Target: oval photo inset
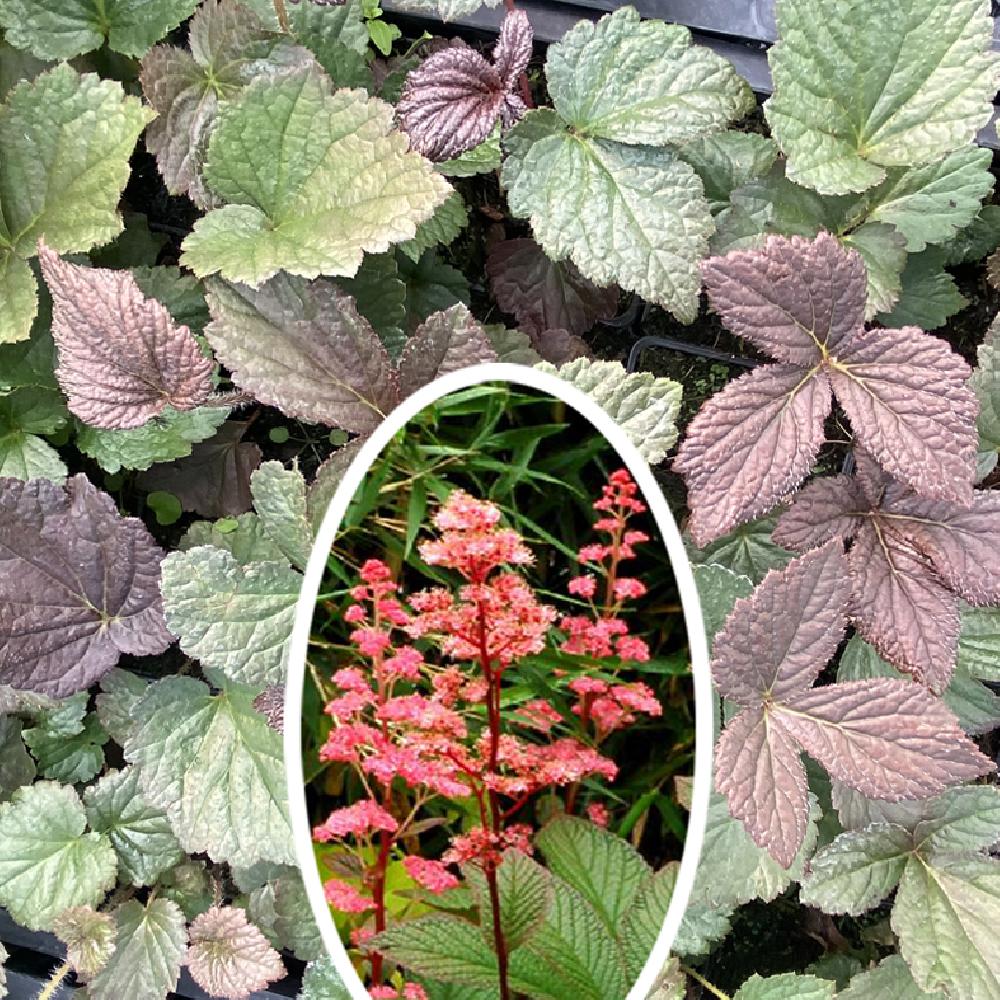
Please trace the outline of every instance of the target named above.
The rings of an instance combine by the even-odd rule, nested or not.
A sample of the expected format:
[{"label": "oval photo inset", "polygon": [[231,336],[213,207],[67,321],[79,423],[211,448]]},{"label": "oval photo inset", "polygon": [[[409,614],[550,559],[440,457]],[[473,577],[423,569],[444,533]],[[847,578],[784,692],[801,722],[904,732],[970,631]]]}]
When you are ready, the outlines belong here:
[{"label": "oval photo inset", "polygon": [[560,1000],[553,983],[582,1000],[637,1000],[647,995],[664,965],[691,891],[707,813],[711,747],[711,695],[703,627],[693,578],[678,530],[652,473],[620,428],[587,396],[555,376],[520,366],[488,363],[447,375],[409,397],[361,447],[333,494],[307,569],[296,617],[285,705],[285,755],[296,850],[313,911],[347,996]]}]

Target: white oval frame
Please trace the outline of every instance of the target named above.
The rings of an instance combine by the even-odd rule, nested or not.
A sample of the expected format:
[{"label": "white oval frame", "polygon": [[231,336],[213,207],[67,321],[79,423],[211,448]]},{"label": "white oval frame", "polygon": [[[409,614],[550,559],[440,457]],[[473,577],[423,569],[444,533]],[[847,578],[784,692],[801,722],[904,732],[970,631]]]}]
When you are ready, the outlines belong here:
[{"label": "white oval frame", "polygon": [[327,904],[315,859],[304,791],[301,743],[301,716],[305,663],[317,596],[334,539],[348,507],[367,472],[395,434],[426,407],[446,395],[487,382],[507,382],[539,390],[572,406],[606,438],[630,471],[648,505],[668,553],[681,598],[689,644],[695,692],[695,764],[691,807],[679,872],[663,927],[640,975],[624,1000],[645,1000],[667,960],[693,886],[703,842],[711,785],[713,725],[711,685],[707,647],[700,603],[692,571],[676,522],[648,465],[628,437],[595,400],[557,376],[527,366],[505,363],[486,363],[461,369],[440,377],[404,400],[371,435],[349,466],[328,507],[309,558],[295,612],[284,700],[284,757],[294,847],[307,895],[328,953],[352,1000],[370,1000],[369,994],[351,964]]}]

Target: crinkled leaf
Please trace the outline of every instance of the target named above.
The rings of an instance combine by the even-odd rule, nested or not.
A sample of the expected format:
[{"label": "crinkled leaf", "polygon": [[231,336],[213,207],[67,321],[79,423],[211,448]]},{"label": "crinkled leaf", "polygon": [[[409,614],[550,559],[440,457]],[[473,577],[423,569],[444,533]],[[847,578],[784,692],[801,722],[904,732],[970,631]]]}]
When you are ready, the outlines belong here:
[{"label": "crinkled leaf", "polygon": [[67,784],[83,783],[92,780],[103,768],[105,759],[102,747],[108,740],[108,736],[95,715],[87,715],[86,719],[81,721],[79,732],[68,734],[45,724],[48,720],[43,718],[37,726],[24,731],[23,738],[38,763],[39,770],[44,777]]},{"label": "crinkled leaf", "polygon": [[990,119],[997,82],[996,61],[990,49],[992,23],[980,0],[962,0],[945,6],[929,0],[872,6],[846,6],[831,0],[781,0],[776,9],[780,41],[768,52],[775,88],[765,112],[775,138],[789,160],[789,176],[827,195],[865,190],[886,178],[887,169],[931,162],[968,143]]},{"label": "crinkled leaf", "polygon": [[139,520],[120,517],[113,500],[93,487],[82,474],[70,478],[65,490],[45,480],[22,481],[9,479],[0,482],[0,651],[0,679],[14,686],[61,696],[87,688],[116,664],[121,654],[150,655],[164,651],[172,640],[165,626],[158,586],[162,552]]},{"label": "crinkled leaf", "polygon": [[879,316],[878,320],[883,326],[900,329],[910,326],[916,326],[928,331],[943,326],[949,318],[968,305],[968,301],[959,291],[954,279],[943,267],[944,257],[941,248],[930,248],[922,253],[909,256],[902,277],[902,285],[899,300],[890,312]]},{"label": "crinkled leaf", "polygon": [[325,957],[308,964],[303,976],[302,987],[298,1000],[350,1000],[350,996],[330,958]]},{"label": "crinkled leaf", "polygon": [[86,833],[86,817],[83,805],[72,787],[51,782],[39,782],[16,790],[10,801],[0,805],[0,902],[17,922],[32,930],[51,929],[57,916],[69,907],[99,904],[117,879],[115,855],[107,837],[98,833]]},{"label": "crinkled leaf", "polygon": [[[512,950],[521,946],[532,937],[546,916],[553,903],[554,890],[551,877],[546,869],[522,853],[514,850],[505,852],[497,873],[497,883],[500,905],[500,922],[507,945]],[[493,912],[488,892],[481,891],[479,904],[481,929],[487,943],[493,947]]]},{"label": "crinkled leaf", "polygon": [[53,334],[60,358],[56,373],[72,412],[86,423],[100,428],[125,430],[141,426],[170,406],[175,410],[192,410],[206,401],[211,393],[213,366],[187,328],[175,325],[164,305],[143,296],[130,272],[80,267],[62,259],[41,241],[38,247],[42,271],[53,298]]},{"label": "crinkled leaf", "polygon": [[[319,71],[304,68],[277,78],[257,78],[223,108],[210,141],[204,176],[211,191],[227,203],[199,220],[183,245],[182,262],[200,276],[217,272],[229,279],[258,285],[281,270],[312,279],[322,273],[352,276],[361,264],[363,252],[382,252],[392,244],[414,238],[417,224],[427,219],[452,190],[419,154],[407,151],[407,137],[392,129],[392,109],[382,101],[369,99],[357,90],[331,91],[331,82]],[[276,161],[289,165],[276,179],[272,166]]]},{"label": "crinkled leaf", "polygon": [[254,709],[265,718],[271,728],[280,733],[284,731],[284,688],[280,685],[268,685],[254,700],[253,705]]},{"label": "crinkled leaf", "polygon": [[753,581],[748,577],[740,575],[725,567],[713,564],[697,564],[692,567],[698,591],[707,640],[710,646],[715,636],[723,626],[731,611],[736,600],[750,596],[754,586]]},{"label": "crinkled leaf", "polygon": [[801,975],[793,973],[783,973],[775,976],[763,977],[756,973],[739,988],[732,1000],[833,1000],[836,990],[836,984],[828,980],[809,975]]},{"label": "crinkled leaf", "polygon": [[890,955],[874,968],[853,977],[847,989],[838,994],[841,1000],[945,1000],[944,994],[938,992],[926,993],[917,986],[903,958],[898,955]]},{"label": "crinkled leaf", "polygon": [[307,516],[307,493],[305,481],[297,469],[287,470],[280,462],[270,461],[262,464],[251,476],[251,491],[255,509],[265,532],[289,561],[300,569],[304,569],[312,549],[313,537]]},{"label": "crinkled leaf", "polygon": [[701,565],[716,565],[724,567],[736,575],[749,578],[756,584],[763,579],[768,570],[781,568],[791,559],[792,553],[773,541],[771,537],[777,522],[776,517],[765,517],[739,526],[726,535],[704,548],[690,553],[692,560]]},{"label": "crinkled leaf", "polygon": [[754,102],[748,86],[727,61],[706,47],[692,45],[688,29],[656,20],[641,21],[638,11],[629,5],[597,21],[581,20],[547,51],[546,68],[548,90],[556,111],[580,135],[639,145],[658,146],[682,142],[706,132],[718,130],[749,112]]},{"label": "crinkled leaf", "polygon": [[398,6],[402,10],[411,11],[417,14],[432,15],[440,18],[444,21],[451,21],[473,13],[484,6],[491,7],[496,7],[500,0],[399,0]]},{"label": "crinkled leaf", "polygon": [[[476,925],[454,916],[437,914],[395,923],[375,939],[379,951],[395,962],[419,974],[431,976],[441,981],[475,987],[494,985],[497,975],[496,958]],[[511,985],[517,990],[516,979],[512,974]]]},{"label": "crinkled leaf", "polygon": [[312,64],[311,53],[266,28],[250,9],[231,0],[208,0],[199,7],[189,25],[190,52],[168,45],[156,46],[143,60],[140,77],[145,95],[158,115],[147,130],[146,141],[171,194],[187,193],[200,208],[216,207],[217,202],[207,190],[203,174],[208,142],[218,118],[220,101],[234,98],[254,77],[270,77],[280,70]]},{"label": "crinkled leaf", "polygon": [[193,979],[211,995],[242,1000],[285,974],[285,968],[278,953],[273,949],[259,929],[248,921],[244,910],[237,907],[222,907],[216,906],[195,918],[189,930],[189,944],[186,961]]},{"label": "crinkled leaf", "polygon": [[978,364],[973,373],[971,381],[979,403],[978,428],[981,448],[985,449],[1000,450],[1000,323],[995,318],[978,350]]},{"label": "crinkled leaf", "polygon": [[361,87],[372,90],[372,72],[365,58],[369,44],[369,34],[367,24],[363,18],[365,8],[361,0],[346,0],[337,4],[300,3],[288,11],[291,30],[296,41],[312,53],[337,87]]},{"label": "crinkled leaf", "polygon": [[37,772],[34,760],[26,750],[22,737],[22,721],[14,716],[4,715],[0,717],[0,802],[8,800],[16,789],[33,782]]},{"label": "crinkled leaf", "polygon": [[214,904],[215,881],[209,875],[205,862],[189,860],[181,863],[159,877],[158,882],[163,896],[179,906],[185,917],[189,920],[206,911]]},{"label": "crinkled leaf", "polygon": [[257,289],[214,281],[209,290],[209,304],[214,319],[205,332],[219,360],[231,370],[234,381],[263,402],[299,419],[335,425],[358,434],[372,431],[398,401],[397,383],[387,354],[370,324],[358,312],[352,299],[327,280],[305,281],[290,275],[279,275]]},{"label": "crinkled leaf", "polygon": [[886,312],[894,307],[901,295],[903,276],[907,259],[904,237],[890,224],[867,222],[842,239],[843,246],[858,252],[865,263],[867,293],[865,319],[869,320],[881,312]]},{"label": "crinkled leaf", "polygon": [[543,360],[541,354],[535,350],[530,337],[519,330],[509,330],[502,325],[490,325],[484,328],[499,362],[519,364],[530,366],[536,365]]},{"label": "crinkled leaf", "polygon": [[125,757],[138,767],[143,795],[150,804],[165,811],[183,848],[190,853],[207,853],[212,860],[247,866],[261,860],[293,864],[282,759],[281,739],[251,707],[255,691],[228,684],[215,696],[205,683],[186,677],[171,677],[153,684],[135,710],[137,724],[125,744]]},{"label": "crinkled leaf", "polygon": [[498,124],[488,138],[478,145],[454,158],[435,164],[435,171],[450,177],[466,177],[490,172],[500,168],[502,156],[500,145],[501,128]]},{"label": "crinkled leaf", "polygon": [[535,845],[543,854],[548,868],[557,876],[582,894],[596,910],[612,934],[618,934],[620,923],[632,905],[640,886],[651,873],[650,867],[627,841],[587,821],[563,815],[548,822],[536,836]]},{"label": "crinkled leaf", "polygon": [[617,310],[619,291],[615,285],[599,288],[581,274],[572,261],[552,261],[534,240],[522,238],[497,242],[488,252],[486,270],[495,299],[501,309],[513,315],[521,328],[537,335],[549,330],[562,329],[578,335],[588,332],[598,321],[610,318]]},{"label": "crinkled leaf", "polygon": [[725,131],[699,136],[681,145],[677,154],[692,166],[700,176],[713,214],[729,206],[732,192],[767,172],[775,161],[778,150],[772,139],[757,133],[733,131]]},{"label": "crinkled leaf", "polygon": [[134,900],[122,904],[115,912],[116,926],[115,949],[101,973],[88,985],[88,995],[95,1000],[120,1000],[125,996],[137,1000],[160,1000],[177,985],[187,937],[184,916],[176,904],[166,898],[156,898],[144,905]]},{"label": "crinkled leaf", "polygon": [[433,53],[408,75],[396,110],[402,126],[409,135],[413,149],[435,161],[449,160],[476,147],[490,136],[499,118],[507,125],[525,111],[524,101],[513,92],[531,57],[533,34],[529,19],[524,12],[511,8],[504,18],[491,63],[476,50],[463,44],[447,46]]},{"label": "crinkled leaf", "polygon": [[57,451],[39,435],[51,433],[65,423],[65,410],[60,400],[46,389],[27,388],[0,395],[0,478],[15,478],[25,480],[36,478],[43,478],[60,483],[64,481],[68,470]]},{"label": "crinkled leaf", "polygon": [[90,906],[71,907],[58,916],[52,930],[67,949],[67,959],[78,979],[84,983],[98,974],[104,966],[114,950],[115,922],[110,914],[96,911]]},{"label": "crinkled leaf", "polygon": [[981,260],[994,252],[1000,244],[1000,205],[988,202],[981,210],[973,221],[942,247],[946,255],[946,260],[949,266],[965,263],[973,263]]},{"label": "crinkled leaf", "polygon": [[[355,305],[360,315],[371,324],[392,359],[397,358],[407,338],[407,317],[408,285],[400,278],[400,270],[395,253],[367,255],[354,278],[340,278],[337,285],[355,300]],[[468,299],[468,288],[467,283],[464,287],[464,294]],[[446,304],[451,304],[457,300],[451,296]]]},{"label": "crinkled leaf", "polygon": [[913,841],[919,851],[928,854],[951,852],[960,853],[990,849],[1000,838],[1000,789],[990,785],[951,788],[928,804],[923,819],[913,827]]},{"label": "crinkled leaf", "polygon": [[223,671],[233,681],[253,685],[282,682],[287,663],[288,646],[302,576],[285,563],[264,562],[240,566],[226,550],[205,546],[169,554],[163,563],[161,587],[167,624],[179,638],[181,648],[206,666]]},{"label": "crinkled leaf", "polygon": [[918,985],[925,990],[940,990],[955,1000],[978,1000],[1000,996],[1000,955],[997,950],[994,930],[1000,917],[1000,861],[975,858],[931,858],[914,857],[908,862],[900,883],[892,913],[892,927],[899,939],[899,948]]},{"label": "crinkled leaf", "polygon": [[[701,283],[697,263],[706,253],[713,224],[700,180],[692,168],[669,150],[643,146],[630,146],[569,131],[567,126],[552,110],[530,112],[505,137],[507,153],[501,175],[513,216],[530,219],[534,237],[553,261],[570,257],[583,275],[599,286],[615,282],[668,309],[684,322],[691,322],[697,314]],[[576,180],[567,188],[566,177]]]},{"label": "crinkled leaf", "polygon": [[142,426],[131,430],[104,430],[81,425],[77,430],[76,443],[80,451],[92,458],[106,471],[113,474],[123,469],[147,470],[154,464],[185,458],[191,454],[194,445],[213,437],[229,414],[228,408],[204,406],[184,413],[166,407],[162,413]]},{"label": "crinkled leaf", "polygon": [[396,254],[399,278],[405,283],[405,314],[407,331],[411,334],[434,313],[446,310],[452,306],[461,303],[468,305],[471,300],[470,284],[461,271],[443,262],[434,250],[427,250],[415,264],[403,254]]},{"label": "crinkled leaf", "polygon": [[913,845],[909,833],[901,827],[879,824],[862,831],[843,833],[830,844],[820,849],[811,859],[808,874],[802,879],[801,898],[806,905],[814,906],[828,913],[857,915],[878,905],[898,884]]},{"label": "crinkled leaf", "polygon": [[350,464],[356,457],[363,443],[363,439],[357,439],[333,452],[318,468],[313,481],[310,485],[307,500],[308,517],[314,533],[318,532],[330,502]]},{"label": "crinkled leaf", "polygon": [[988,681],[1000,681],[1000,608],[975,608],[963,607],[960,614],[961,626],[958,648],[958,661],[970,675]]},{"label": "crinkled leaf", "polygon": [[101,47],[106,40],[110,49],[136,58],[189,17],[197,5],[197,0],[0,0],[0,27],[5,28],[7,40],[19,48],[27,49],[41,59],[64,60]]},{"label": "crinkled leaf", "polygon": [[183,860],[183,853],[164,812],[149,805],[140,791],[138,771],[132,766],[120,771],[110,771],[83,793],[91,830],[107,835],[117,855],[120,877],[135,886],[151,885],[161,873]]},{"label": "crinkled leaf", "polygon": [[439,376],[476,364],[495,361],[497,356],[485,331],[464,305],[458,303],[445,311],[436,313],[427,319],[407,342],[401,353],[398,364],[398,390],[401,397],[406,397]]},{"label": "crinkled leaf", "polygon": [[214,436],[195,445],[187,456],[143,473],[137,480],[141,488],[148,491],[163,490],[174,494],[185,508],[209,518],[236,515],[249,511],[252,500],[249,487],[250,476],[260,463],[262,454],[258,445],[241,440],[250,424],[245,421],[228,420]]},{"label": "crinkled leaf", "polygon": [[413,239],[401,244],[398,249],[416,263],[426,249],[440,245],[448,246],[469,223],[468,211],[462,196],[457,191],[453,191],[428,220],[418,225],[416,235]]},{"label": "crinkled leaf", "polygon": [[257,562],[280,562],[287,557],[267,533],[259,517],[254,513],[246,513],[233,518],[225,518],[215,522],[197,521],[191,524],[178,543],[177,548],[183,551],[200,546],[211,546],[228,551],[239,564],[244,566]]},{"label": "crinkled leaf", "polygon": [[661,462],[678,438],[676,422],[680,408],[682,388],[677,382],[645,372],[630,373],[619,363],[580,358],[557,368],[547,363],[535,366],[558,376],[591,396],[626,433],[645,459],[652,464]]},{"label": "crinkled leaf", "polygon": [[64,63],[13,88],[0,110],[0,146],[5,151],[0,167],[0,197],[4,223],[0,241],[0,343],[21,340],[28,337],[37,306],[36,281],[24,258],[33,257],[41,235],[59,253],[83,251],[114,238],[123,228],[116,206],[129,175],[128,161],[137,138],[152,115],[135,97],[125,97],[120,84],[91,74],[81,75]]}]

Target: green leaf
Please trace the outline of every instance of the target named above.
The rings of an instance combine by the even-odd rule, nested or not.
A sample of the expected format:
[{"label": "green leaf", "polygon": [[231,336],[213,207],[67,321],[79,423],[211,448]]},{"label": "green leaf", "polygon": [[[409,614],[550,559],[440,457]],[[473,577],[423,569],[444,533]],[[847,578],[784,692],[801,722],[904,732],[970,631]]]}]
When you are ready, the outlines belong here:
[{"label": "green leaf", "polygon": [[949,265],[977,262],[995,251],[1000,243],[1000,205],[990,203],[984,206],[974,220],[943,247]]},{"label": "green leaf", "polygon": [[870,222],[864,224],[842,239],[844,245],[859,252],[864,261],[867,275],[867,293],[865,319],[870,319],[878,313],[890,310],[899,298],[902,286],[902,274],[906,264],[907,256],[902,235],[893,227],[886,224]]},{"label": "green leaf", "polygon": [[149,804],[164,810],[181,845],[190,854],[206,852],[212,860],[247,866],[263,860],[294,864],[288,820],[281,738],[252,707],[255,690],[227,684],[214,696],[206,684],[188,677],[170,677],[152,684],[135,710],[136,724],[125,745],[125,758],[138,767],[143,794]]},{"label": "green leaf", "polygon": [[679,157],[693,167],[701,178],[713,215],[729,205],[732,192],[768,172],[776,160],[778,149],[771,138],[755,133],[732,131],[725,131],[697,137],[681,145],[677,150]]},{"label": "green leaf", "polygon": [[151,231],[146,216],[140,213],[125,211],[123,217],[125,228],[112,242],[94,250],[88,255],[91,263],[95,267],[114,269],[144,266],[147,271],[151,270],[164,246],[168,243],[168,238],[163,232],[155,233]]},{"label": "green leaf", "polygon": [[196,8],[198,0],[0,0],[0,27],[5,28],[8,41],[42,59],[64,60],[101,47],[106,39],[111,50],[138,58],[155,43],[188,18]]},{"label": "green leaf", "polygon": [[174,494],[166,491],[154,491],[146,495],[146,505],[154,512],[157,524],[167,526],[174,524],[181,518],[183,511],[180,501]]},{"label": "green leaf", "polygon": [[552,820],[536,835],[535,844],[542,853],[550,870],[580,893],[596,910],[612,934],[617,934],[620,923],[632,906],[640,886],[651,873],[650,867],[627,841],[585,820],[564,816]]},{"label": "green leaf", "polygon": [[969,146],[949,154],[942,159],[917,167],[889,170],[886,180],[868,195],[868,220],[892,224],[904,236],[908,253],[919,253],[929,244],[943,243],[953,238],[958,231],[971,224],[978,214],[983,201],[993,188],[994,179],[990,171],[992,155],[988,149]]},{"label": "green leaf", "polygon": [[88,985],[88,996],[94,1000],[119,1000],[126,996],[133,1000],[160,1000],[176,986],[187,941],[184,917],[177,905],[168,899],[156,898],[144,905],[134,900],[124,903],[115,912],[116,924],[115,949],[101,973]]},{"label": "green leaf", "polygon": [[[228,279],[258,284],[280,271],[313,278],[322,273],[349,276],[356,274],[364,252],[383,252],[392,244],[414,238],[417,225],[427,219],[452,190],[425,159],[408,150],[407,136],[393,129],[392,107],[351,90],[334,91],[326,75],[307,67],[276,78],[257,79],[223,108],[209,144],[205,175],[210,191],[228,203],[201,218],[183,244],[182,262],[200,276],[218,272]],[[276,162],[286,166],[275,175]]]},{"label": "green leaf", "polygon": [[307,965],[302,982],[302,990],[297,1000],[352,1000],[330,958],[326,957],[316,961],[312,962]]},{"label": "green leaf", "polygon": [[908,256],[901,278],[901,287],[899,299],[892,311],[877,317],[879,323],[885,327],[899,329],[906,326],[917,326],[927,331],[943,326],[951,317],[969,304],[967,299],[960,293],[954,279],[944,268],[944,250],[932,246],[923,252]]},{"label": "green leaf", "polygon": [[[409,970],[446,982],[474,986],[492,986],[498,978],[496,958],[477,926],[465,920],[449,915],[432,915],[399,922],[377,936],[373,942],[385,956]],[[511,987],[521,990],[511,976]]]},{"label": "green leaf", "polygon": [[755,584],[759,583],[770,569],[779,569],[787,564],[794,554],[771,541],[771,536],[777,521],[777,515],[771,515],[739,526],[728,534],[700,550],[694,550],[690,553],[692,560],[701,565],[714,565],[724,567],[738,576],[747,577]]},{"label": "green leaf", "polygon": [[372,89],[372,74],[366,59],[369,35],[362,14],[362,0],[348,0],[341,4],[326,4],[300,3],[290,11],[291,32],[297,41],[311,51],[337,87],[361,87]]},{"label": "green leaf", "polygon": [[448,246],[469,223],[469,215],[463,198],[457,191],[453,191],[435,211],[431,218],[420,224],[413,239],[401,244],[398,249],[416,263],[427,249],[440,245]]},{"label": "green leaf", "polygon": [[251,476],[251,492],[256,511],[265,532],[288,560],[300,569],[304,569],[312,549],[313,535],[307,516],[307,494],[305,481],[297,470],[287,470],[280,462],[270,461],[262,464]]},{"label": "green leaf", "polygon": [[[669,309],[683,322],[691,322],[697,315],[701,282],[698,264],[708,251],[708,240],[714,228],[700,179],[692,168],[667,149],[623,144],[572,132],[553,110],[530,111],[505,137],[507,156],[500,175],[513,216],[530,219],[535,239],[554,261],[570,257],[584,275],[600,286],[613,282]],[[576,180],[567,187],[567,176]]]},{"label": "green leaf", "polygon": [[[354,298],[359,313],[370,323],[392,359],[396,359],[406,341],[407,309],[407,287],[401,279],[395,253],[367,255],[354,278],[337,280],[340,288]],[[454,304],[455,298],[449,297],[448,304]],[[463,288],[468,298],[468,288],[467,283]]]},{"label": "green leaf", "polygon": [[905,961],[898,955],[890,955],[874,968],[853,977],[847,989],[838,994],[838,1000],[945,1000],[944,994],[936,992],[932,994],[926,993],[916,985]]},{"label": "green leaf", "polygon": [[116,879],[115,855],[107,836],[92,832],[86,834],[86,814],[78,795],[70,786],[44,781],[16,790],[10,801],[0,805],[0,902],[17,922],[32,930],[50,930],[57,916],[69,907],[99,904]]},{"label": "green leaf", "polygon": [[307,961],[318,959],[325,954],[325,948],[313,915],[300,874],[297,870],[286,870],[286,872],[268,883],[263,890],[271,895],[272,929],[281,948],[293,951],[298,958]]},{"label": "green leaf", "polygon": [[30,748],[44,777],[67,784],[88,782],[100,772],[104,765],[103,745],[109,740],[96,715],[88,714],[76,733],[70,734],[48,724],[50,718],[41,720],[39,726],[23,731],[24,743]]},{"label": "green leaf", "polygon": [[641,21],[637,9],[628,5],[594,23],[584,18],[547,50],[546,79],[555,110],[577,135],[637,145],[658,146],[687,141],[705,132],[716,131],[748,113],[755,103],[747,83],[737,75],[730,63],[706,47],[692,45],[689,29],[659,20]]},{"label": "green leaf", "polygon": [[[500,920],[508,950],[512,951],[529,941],[544,920],[553,902],[553,889],[551,875],[537,863],[518,851],[508,850],[504,855],[497,872],[497,883],[500,902]],[[493,947],[493,911],[484,883],[479,894],[480,926],[488,946]]]},{"label": "green leaf", "polygon": [[226,518],[215,522],[197,521],[191,524],[178,543],[177,548],[184,551],[201,546],[211,546],[228,551],[241,566],[262,562],[280,562],[287,557],[266,532],[260,518],[254,513],[246,513],[233,518]]},{"label": "green leaf", "polygon": [[57,919],[52,930],[67,949],[67,960],[78,978],[84,982],[96,976],[104,966],[114,950],[115,923],[108,913],[99,913],[89,906],[68,908]]},{"label": "green leaf", "polygon": [[99,680],[101,693],[96,696],[95,703],[96,713],[104,729],[116,743],[123,746],[133,724],[133,709],[141,699],[149,683],[137,675],[116,667]]},{"label": "green leaf", "polygon": [[36,774],[35,762],[27,751],[22,739],[22,722],[18,717],[7,715],[0,715],[0,802],[9,800],[15,790],[34,781]]},{"label": "green leaf", "polygon": [[82,425],[78,426],[76,441],[79,450],[95,460],[106,471],[113,474],[123,469],[147,470],[156,463],[167,462],[186,457],[191,454],[193,445],[211,438],[225,421],[229,412],[228,408],[203,406],[190,411],[180,412],[168,407],[142,427],[129,430],[105,430]]},{"label": "green leaf", "polygon": [[588,358],[580,358],[557,368],[545,362],[535,366],[541,370],[555,374],[592,397],[625,432],[642,456],[651,464],[657,464],[664,459],[679,437],[676,422],[680,408],[682,389],[679,383],[644,372],[629,373],[619,362],[595,361]]},{"label": "green leaf", "polygon": [[737,599],[750,596],[754,588],[753,579],[716,564],[702,563],[693,566],[694,577],[698,590],[707,639],[710,646],[716,634],[721,630]]},{"label": "green leaf", "polygon": [[152,885],[161,873],[182,861],[184,856],[165,813],[149,805],[141,794],[138,771],[132,766],[120,771],[110,771],[83,793],[90,829],[108,836],[117,854],[120,876],[134,886]]},{"label": "green leaf", "polygon": [[166,308],[175,322],[180,325],[186,325],[194,334],[200,334],[209,319],[209,315],[201,282],[192,276],[184,274],[175,266],[155,266],[151,267],[133,267],[130,272],[143,295],[157,300]]},{"label": "green leaf", "polygon": [[789,159],[789,177],[827,195],[864,190],[884,181],[888,169],[932,162],[972,141],[978,130],[989,122],[997,83],[996,62],[990,50],[992,23],[980,0],[960,0],[943,6],[934,0],[906,0],[901,4],[845,5],[833,0],[779,0],[776,9],[780,41],[768,52],[775,90],[764,110],[776,141]]},{"label": "green leaf", "polygon": [[68,471],[58,452],[38,435],[52,433],[66,422],[66,408],[59,398],[46,389],[25,388],[0,397],[0,477],[11,477],[21,479],[44,478],[63,483]]},{"label": "green leaf", "polygon": [[399,9],[426,15],[435,15],[446,21],[454,20],[473,13],[483,6],[496,7],[501,0],[398,0],[397,5]]},{"label": "green leaf", "polygon": [[1000,450],[1000,321],[994,319],[982,343],[978,348],[978,364],[973,373],[971,384],[977,396],[980,406],[978,425],[981,450]]},{"label": "green leaf", "polygon": [[859,914],[877,905],[895,888],[901,876],[913,844],[907,830],[889,825],[875,825],[863,831],[842,833],[832,843],[818,851],[811,860],[809,872],[802,881],[801,899],[807,904],[831,913]]},{"label": "green leaf", "polygon": [[925,816],[914,828],[913,839],[917,849],[925,854],[950,852],[961,853],[988,849],[1000,839],[1000,789],[993,785],[955,787],[938,796],[928,807]]},{"label": "green leaf", "polygon": [[4,100],[9,91],[20,82],[33,79],[51,67],[51,62],[40,60],[25,51],[17,49],[8,43],[5,38],[0,37],[0,101]]},{"label": "green leaf", "polygon": [[899,948],[919,987],[927,991],[940,990],[953,1000],[983,1000],[1000,996],[1000,955],[996,947],[995,929],[1000,919],[1000,861],[975,858],[935,858],[912,857],[906,866],[891,914],[891,925],[899,939]]},{"label": "green leaf", "polygon": [[168,628],[179,637],[180,648],[209,667],[220,669],[233,681],[257,685],[282,682],[287,663],[287,647],[302,577],[284,562],[252,563],[242,567],[226,550],[205,546],[169,554],[161,566],[161,585]]},{"label": "green leaf", "polygon": [[433,250],[427,250],[415,264],[404,255],[397,254],[398,273],[405,285],[405,311],[407,332],[412,335],[418,327],[434,313],[446,310],[459,303],[468,305],[471,300],[469,283],[461,271],[443,262]]},{"label": "green leaf", "polygon": [[160,876],[158,880],[162,895],[178,905],[188,920],[208,910],[214,904],[214,895],[217,883],[209,876],[205,862],[189,860],[181,863]]},{"label": "green leaf", "polygon": [[756,973],[741,986],[734,996],[732,1000],[833,1000],[836,990],[836,983],[809,975],[799,975],[792,972],[763,978]]},{"label": "green leaf", "polygon": [[44,234],[47,244],[60,253],[83,251],[114,238],[123,228],[116,208],[129,174],[129,159],[138,136],[153,114],[134,97],[125,97],[121,85],[90,74],[82,75],[63,64],[13,88],[0,110],[0,146],[4,151],[0,171],[0,344],[27,338],[37,307],[36,281],[25,260],[36,255],[38,238]]},{"label": "green leaf", "polygon": [[491,135],[480,144],[452,159],[437,163],[433,166],[440,174],[452,177],[465,177],[492,172],[500,167],[502,158],[500,143],[501,128],[498,123]]},{"label": "green leaf", "polygon": [[387,23],[379,18],[367,20],[367,27],[372,43],[383,56],[390,56],[395,41],[402,36],[400,29],[395,25]]}]

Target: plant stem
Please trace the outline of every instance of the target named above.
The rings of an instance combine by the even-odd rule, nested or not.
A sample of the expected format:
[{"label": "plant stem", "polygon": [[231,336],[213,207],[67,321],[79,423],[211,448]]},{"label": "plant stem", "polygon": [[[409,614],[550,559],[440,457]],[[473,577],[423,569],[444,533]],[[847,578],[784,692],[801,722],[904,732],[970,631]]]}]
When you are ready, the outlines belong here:
[{"label": "plant stem", "polygon": [[491,862],[487,866],[485,871],[489,893],[492,913],[493,936],[496,949],[498,970],[499,990],[501,1000],[510,1000],[511,996],[508,981],[508,959],[501,919],[499,891],[495,864]]},{"label": "plant stem", "polygon": [[730,996],[719,989],[693,969],[685,965],[681,964],[679,967],[681,972],[692,978],[719,1000],[731,1000]]},{"label": "plant stem", "polygon": [[71,966],[69,962],[65,962],[53,971],[52,975],[42,990],[38,995],[37,1000],[52,1000],[65,979],[71,970]]},{"label": "plant stem", "polygon": [[281,32],[288,33],[290,29],[287,12],[285,4],[285,0],[273,0],[273,5],[278,21]]}]

